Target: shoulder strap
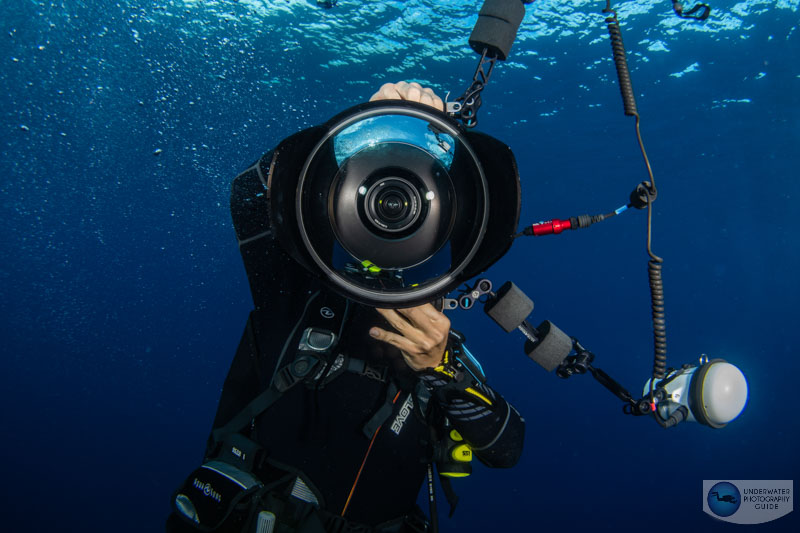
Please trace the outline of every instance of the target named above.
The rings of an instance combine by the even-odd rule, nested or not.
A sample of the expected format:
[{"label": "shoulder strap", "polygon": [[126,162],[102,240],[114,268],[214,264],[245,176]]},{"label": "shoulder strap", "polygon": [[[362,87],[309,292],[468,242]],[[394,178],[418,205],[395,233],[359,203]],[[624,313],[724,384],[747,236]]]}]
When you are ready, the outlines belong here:
[{"label": "shoulder strap", "polygon": [[375,434],[382,425],[392,414],[398,390],[393,381],[389,380],[387,387],[385,401],[362,428],[363,433],[367,439],[372,439]]},{"label": "shoulder strap", "polygon": [[[349,310],[349,301],[334,293],[317,291],[308,299],[302,314],[292,330],[288,335],[276,364],[272,379],[266,389],[252,400],[226,424],[212,431],[211,439],[214,447],[223,441],[226,436],[240,431],[254,419],[270,407],[290,388],[301,380],[292,377],[302,372],[302,363],[311,364],[306,358],[319,353],[329,353],[334,349],[341,335]],[[293,354],[291,346],[297,347]],[[291,360],[284,364],[290,356]]]}]

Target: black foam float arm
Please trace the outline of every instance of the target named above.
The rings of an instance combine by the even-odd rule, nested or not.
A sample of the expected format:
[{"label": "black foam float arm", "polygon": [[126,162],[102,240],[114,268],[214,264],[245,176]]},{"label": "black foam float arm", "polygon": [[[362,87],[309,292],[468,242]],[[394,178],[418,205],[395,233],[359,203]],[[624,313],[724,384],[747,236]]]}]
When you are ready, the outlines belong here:
[{"label": "black foam float arm", "polygon": [[525,12],[524,4],[529,2],[517,0],[485,0],[476,23],[470,36],[469,43],[472,49],[477,53],[482,55],[484,50],[488,50],[488,56],[504,61],[508,56]]}]

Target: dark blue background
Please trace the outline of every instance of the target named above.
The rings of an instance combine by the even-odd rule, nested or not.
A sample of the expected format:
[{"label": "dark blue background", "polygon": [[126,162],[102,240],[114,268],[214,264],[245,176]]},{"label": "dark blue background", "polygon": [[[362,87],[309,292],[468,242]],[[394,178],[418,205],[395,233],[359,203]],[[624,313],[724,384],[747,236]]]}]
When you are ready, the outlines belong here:
[{"label": "dark blue background", "polygon": [[[327,12],[305,1],[18,1],[0,2],[0,206],[2,390],[2,528],[6,531],[159,531],[172,492],[199,460],[221,386],[251,303],[227,209],[229,184],[233,176],[285,136],[367,98],[385,81],[418,80],[440,93],[461,94],[477,60],[465,45],[479,2],[349,2]],[[524,357],[521,335],[506,335],[479,311],[452,313],[454,326],[469,332],[469,345],[482,361],[492,382],[527,418],[526,450],[520,465],[508,472],[481,468],[459,485],[460,509],[445,531],[718,530],[734,528],[702,514],[702,479],[795,479],[798,473],[797,361],[795,351],[799,263],[796,229],[800,132],[800,52],[797,2],[755,2],[722,5],[705,25],[675,20],[667,2],[624,4],[620,11],[646,143],[661,191],[655,208],[654,251],[664,257],[670,364],[693,362],[702,353],[725,358],[745,370],[751,394],[743,416],[721,431],[688,424],[666,432],[648,420],[624,417],[619,402],[588,377],[560,381]],[[517,155],[523,182],[523,222],[609,211],[623,204],[634,184],[646,178],[630,118],[623,116],[600,9],[603,3],[542,1],[530,7],[509,64],[500,64],[484,94],[480,129],[507,142]],[[532,321],[551,319],[597,354],[597,363],[637,394],[652,366],[644,213],[630,212],[588,230],[521,242],[487,274],[497,284],[512,278],[537,302]],[[794,531],[797,513],[754,530]],[[669,51],[647,50],[653,41],[662,41]],[[698,70],[672,77],[696,62]]]}]

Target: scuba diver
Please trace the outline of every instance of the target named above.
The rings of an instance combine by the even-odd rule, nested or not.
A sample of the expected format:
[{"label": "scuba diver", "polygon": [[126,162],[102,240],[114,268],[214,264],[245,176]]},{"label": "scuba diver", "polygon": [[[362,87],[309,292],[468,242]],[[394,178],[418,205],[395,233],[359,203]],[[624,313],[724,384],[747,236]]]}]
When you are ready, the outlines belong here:
[{"label": "scuba diver", "polygon": [[[353,286],[350,292],[314,273],[308,251],[298,251],[295,207],[298,178],[286,169],[297,162],[293,150],[304,146],[297,134],[284,141],[234,180],[230,207],[255,303],[224,384],[202,464],[174,494],[166,531],[178,533],[200,531],[278,533],[372,532],[376,533],[438,531],[433,471],[435,465],[452,514],[458,499],[449,480],[470,474],[472,456],[493,469],[515,466],[523,449],[524,421],[518,412],[488,384],[481,368],[441,310],[441,286],[431,300],[424,289],[432,283],[411,279],[418,264],[392,270],[379,267],[390,260],[371,248],[373,261],[355,261],[350,242],[345,259],[334,259],[343,252],[329,243],[314,250],[329,260]],[[418,185],[426,171],[412,172],[416,153],[438,154],[423,164],[437,180],[444,171],[459,172],[457,140],[434,122],[444,116],[444,103],[434,92],[415,83],[384,84],[365,106],[367,113],[381,113],[379,105],[391,103],[414,117],[370,118],[348,127],[336,147],[351,146],[331,174],[337,176],[327,190],[348,189],[342,174],[373,158],[379,160],[400,150],[402,156],[390,165],[379,161],[380,176],[370,169],[351,195],[366,199],[358,206],[360,224],[390,245],[412,242],[440,217],[451,231],[464,226],[450,204],[464,211],[472,200],[464,192]],[[439,242],[424,254],[440,261],[460,256],[456,249],[471,246],[469,238]],[[420,112],[431,116],[420,134],[426,149],[408,152],[411,136],[394,130],[413,127]],[[504,253],[493,249],[475,255],[483,262],[466,269],[467,274],[484,270]],[[430,519],[415,503],[426,478],[429,489]],[[349,232],[345,214],[328,213],[342,234]],[[496,213],[510,218],[507,228],[516,225],[519,208]],[[402,142],[382,142],[373,126],[388,136],[400,135]],[[370,132],[368,141],[353,141],[352,132]],[[331,191],[327,209],[341,208]],[[406,300],[390,299],[406,292],[418,295]],[[315,237],[325,231],[316,225],[308,231]]]}]

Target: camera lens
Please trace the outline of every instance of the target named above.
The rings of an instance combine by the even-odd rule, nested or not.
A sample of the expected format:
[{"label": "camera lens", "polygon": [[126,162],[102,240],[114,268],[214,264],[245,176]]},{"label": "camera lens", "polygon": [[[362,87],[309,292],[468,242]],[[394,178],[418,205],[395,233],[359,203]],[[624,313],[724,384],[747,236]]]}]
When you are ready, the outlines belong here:
[{"label": "camera lens", "polygon": [[374,181],[363,196],[362,212],[371,225],[382,232],[388,232],[397,237],[399,233],[411,229],[420,216],[421,204],[421,197],[419,191],[406,179],[394,176],[389,176]]},{"label": "camera lens", "polygon": [[408,211],[409,199],[403,195],[402,191],[389,190],[382,194],[378,199],[378,203],[377,210],[381,216],[385,219],[393,221],[399,219]]}]

